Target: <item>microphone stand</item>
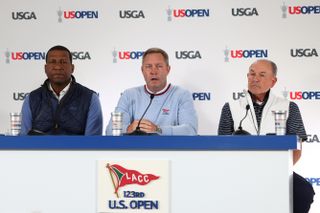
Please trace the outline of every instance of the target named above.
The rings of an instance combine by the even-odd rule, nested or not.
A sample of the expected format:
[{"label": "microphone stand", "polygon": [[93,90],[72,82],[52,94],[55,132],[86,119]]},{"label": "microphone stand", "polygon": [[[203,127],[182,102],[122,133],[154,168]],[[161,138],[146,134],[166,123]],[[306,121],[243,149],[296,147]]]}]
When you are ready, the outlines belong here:
[{"label": "microphone stand", "polygon": [[34,135],[32,136],[36,135],[38,136],[45,135],[47,134],[39,130],[33,129],[32,129],[26,134],[29,135]]},{"label": "microphone stand", "polygon": [[235,135],[252,135],[250,133],[242,129],[241,125],[239,128],[238,126],[238,129],[232,134]]},{"label": "microphone stand", "polygon": [[146,109],[140,119],[136,128],[133,132],[125,134],[125,135],[134,136],[145,136],[160,135],[157,133],[148,133],[144,131],[143,132],[140,128],[140,124],[144,116],[148,110],[150,106],[155,95],[153,94],[151,94],[150,97],[150,101]]},{"label": "microphone stand", "polygon": [[235,135],[251,135],[250,133],[244,130],[243,131],[242,124],[243,120],[246,118],[248,114],[248,110],[250,109],[250,105],[248,103],[246,106],[246,113],[242,120],[241,119],[238,129],[232,134]]}]

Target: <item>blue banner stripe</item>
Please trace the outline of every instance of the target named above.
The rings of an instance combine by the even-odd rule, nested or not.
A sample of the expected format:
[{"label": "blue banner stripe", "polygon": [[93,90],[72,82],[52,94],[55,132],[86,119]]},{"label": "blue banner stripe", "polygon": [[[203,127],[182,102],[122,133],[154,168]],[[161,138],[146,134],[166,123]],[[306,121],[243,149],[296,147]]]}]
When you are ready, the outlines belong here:
[{"label": "blue banner stripe", "polygon": [[3,150],[283,150],[296,149],[297,145],[297,136],[117,136],[119,137],[113,136],[2,136],[0,139],[0,149]]}]

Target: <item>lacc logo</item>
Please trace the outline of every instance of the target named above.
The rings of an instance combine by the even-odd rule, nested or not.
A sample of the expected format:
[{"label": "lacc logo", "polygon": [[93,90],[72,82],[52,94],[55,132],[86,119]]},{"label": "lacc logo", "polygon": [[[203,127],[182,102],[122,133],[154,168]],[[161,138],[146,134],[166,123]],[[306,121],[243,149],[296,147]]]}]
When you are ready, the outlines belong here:
[{"label": "lacc logo", "polygon": [[120,18],[145,18],[145,16],[142,10],[138,11],[139,10],[120,10],[119,13]]},{"label": "lacc logo", "polygon": [[176,51],[175,54],[176,58],[179,59],[194,59],[198,58],[200,59],[202,58],[200,52],[198,51]]},{"label": "lacc logo", "polygon": [[200,92],[198,93],[192,93],[193,99],[194,100],[203,101],[207,101],[211,100],[211,93],[209,92]]},{"label": "lacc logo", "polygon": [[17,20],[21,20],[25,19],[23,20],[37,19],[35,13],[33,12],[12,12],[12,19]]},{"label": "lacc logo", "polygon": [[232,15],[235,16],[257,16],[259,15],[258,12],[256,8],[232,8]]},{"label": "lacc logo", "polygon": [[294,91],[296,92],[290,91],[292,92],[289,92],[290,99],[293,100],[319,100],[320,98],[320,91]]}]

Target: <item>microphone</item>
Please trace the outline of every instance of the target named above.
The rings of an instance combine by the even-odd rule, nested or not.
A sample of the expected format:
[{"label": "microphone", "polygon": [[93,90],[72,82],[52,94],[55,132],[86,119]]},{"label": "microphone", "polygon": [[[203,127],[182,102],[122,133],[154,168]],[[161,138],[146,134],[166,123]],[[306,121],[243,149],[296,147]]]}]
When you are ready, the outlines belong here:
[{"label": "microphone", "polygon": [[37,136],[41,135],[45,135],[47,134],[39,130],[35,129],[31,129],[27,134],[28,135],[39,135]]},{"label": "microphone", "polygon": [[136,128],[133,132],[126,134],[127,135],[131,135],[135,136],[140,135],[159,135],[156,133],[148,133],[144,131],[140,130],[140,124],[142,120],[144,117],[144,116],[148,110],[152,102],[155,95],[153,94],[151,94],[150,97],[150,101],[144,112],[138,122],[138,124]]},{"label": "microphone", "polygon": [[238,129],[232,134],[235,135],[251,135],[250,133],[242,129],[242,124],[243,120],[247,117],[249,109],[250,109],[250,105],[248,103],[246,106],[246,113],[244,117],[242,118],[244,119],[241,119]]},{"label": "microphone", "polygon": [[[250,107],[251,106],[249,106],[251,118],[252,118],[253,125],[258,136],[259,134],[260,136],[260,127],[257,127],[255,121],[252,111]],[[248,106],[249,104],[248,95],[250,98],[250,95],[249,95],[247,90],[244,89],[243,92],[245,96]]]}]

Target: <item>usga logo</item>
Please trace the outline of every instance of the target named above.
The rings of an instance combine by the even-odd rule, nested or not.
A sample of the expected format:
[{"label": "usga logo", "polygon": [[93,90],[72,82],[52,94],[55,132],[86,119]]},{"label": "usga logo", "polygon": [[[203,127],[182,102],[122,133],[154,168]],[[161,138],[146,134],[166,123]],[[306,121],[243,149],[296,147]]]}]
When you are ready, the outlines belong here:
[{"label": "usga logo", "polygon": [[294,57],[318,57],[318,54],[316,49],[314,48],[310,49],[312,48],[307,48],[305,49],[291,49],[290,52],[291,56]]},{"label": "usga logo", "polygon": [[319,143],[320,141],[319,142],[319,137],[315,134],[313,135],[307,135],[307,141],[305,142],[311,143],[315,143],[315,142]]},{"label": "usga logo", "polygon": [[127,18],[136,18],[134,19],[141,18],[145,18],[145,16],[142,10],[120,10],[119,13],[120,18],[124,19]]},{"label": "usga logo", "polygon": [[36,14],[35,16],[35,12],[12,12],[12,19],[15,20],[24,20],[37,19]]},{"label": "usga logo", "polygon": [[200,52],[197,50],[193,51],[193,50],[189,51],[176,51],[175,54],[176,58],[179,59],[198,59],[196,58],[200,59],[202,58]]},{"label": "usga logo", "polygon": [[29,93],[19,92],[14,92],[13,95],[13,100],[18,101],[23,101],[25,98]]},{"label": "usga logo", "polygon": [[255,8],[232,8],[232,16],[257,16],[259,15],[257,9]]},{"label": "usga logo", "polygon": [[233,98],[233,100],[237,100],[243,97],[245,97],[245,93],[243,92],[233,92],[233,96],[232,94]]},{"label": "usga logo", "polygon": [[72,55],[72,59],[75,60],[91,60],[91,57],[88,51],[81,51],[77,52],[71,52]]}]

